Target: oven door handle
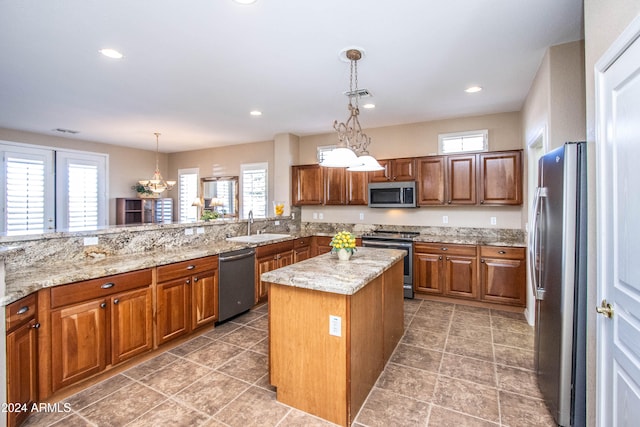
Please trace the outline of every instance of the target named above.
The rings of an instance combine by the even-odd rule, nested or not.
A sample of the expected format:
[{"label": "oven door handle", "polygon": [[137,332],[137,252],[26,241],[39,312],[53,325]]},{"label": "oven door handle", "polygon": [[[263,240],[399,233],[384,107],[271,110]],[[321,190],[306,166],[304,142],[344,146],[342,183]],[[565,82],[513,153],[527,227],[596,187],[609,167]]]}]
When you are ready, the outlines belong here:
[{"label": "oven door handle", "polygon": [[414,247],[412,243],[404,242],[389,242],[371,241],[367,240],[362,242],[364,247],[371,246],[390,248],[395,247],[410,248]]}]

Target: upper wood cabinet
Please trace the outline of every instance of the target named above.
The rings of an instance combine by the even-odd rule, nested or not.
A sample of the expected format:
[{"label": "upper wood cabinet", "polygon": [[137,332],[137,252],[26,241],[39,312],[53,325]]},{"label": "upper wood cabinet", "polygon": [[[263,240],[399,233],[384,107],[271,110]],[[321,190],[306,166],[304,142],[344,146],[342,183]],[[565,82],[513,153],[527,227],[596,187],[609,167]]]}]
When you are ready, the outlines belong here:
[{"label": "upper wood cabinet", "polygon": [[405,181],[411,181],[415,180],[417,176],[416,171],[416,158],[400,158],[398,159],[394,159],[378,160],[379,164],[385,168],[384,170],[369,172],[369,182]]},{"label": "upper wood cabinet", "polygon": [[446,184],[445,180],[446,172],[446,162],[444,156],[429,156],[416,159],[418,177],[417,182],[418,189],[417,190],[418,195],[417,202],[419,206],[438,205],[443,205],[446,201]]},{"label": "upper wood cabinet", "polygon": [[349,173],[343,168],[333,168],[325,167],[322,171],[323,178],[324,198],[324,205],[342,205],[346,204],[346,175]]},{"label": "upper wood cabinet", "polygon": [[368,172],[356,172],[346,171],[346,205],[368,205]]},{"label": "upper wood cabinet", "polygon": [[314,165],[306,165],[292,166],[292,205],[296,206],[309,205],[321,205],[323,202],[323,181],[322,170],[320,166],[316,164]]},{"label": "upper wood cabinet", "polygon": [[492,152],[482,153],[478,155],[479,162],[478,169],[478,196],[480,204],[505,205],[521,205],[523,200],[522,193],[522,150],[516,151]]},{"label": "upper wood cabinet", "polygon": [[419,206],[452,205],[522,205],[522,150],[511,151],[489,152],[467,155],[439,156],[430,156],[418,158],[416,162],[418,190],[418,196],[417,201]]}]

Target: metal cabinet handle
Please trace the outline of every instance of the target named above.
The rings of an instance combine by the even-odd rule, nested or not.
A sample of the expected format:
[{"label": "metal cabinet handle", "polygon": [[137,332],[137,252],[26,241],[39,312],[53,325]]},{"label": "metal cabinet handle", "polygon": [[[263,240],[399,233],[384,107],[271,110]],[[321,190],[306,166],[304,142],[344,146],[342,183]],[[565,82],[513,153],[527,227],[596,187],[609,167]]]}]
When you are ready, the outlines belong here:
[{"label": "metal cabinet handle", "polygon": [[442,247],[441,249],[442,251],[446,251],[449,249],[445,247]]},{"label": "metal cabinet handle", "polygon": [[439,256],[439,260],[442,260],[444,258],[441,256]]},{"label": "metal cabinet handle", "polygon": [[506,254],[506,251],[502,250],[498,251],[499,254]]},{"label": "metal cabinet handle", "polygon": [[450,204],[453,202],[450,200],[449,199],[447,203]]},{"label": "metal cabinet handle", "polygon": [[22,306],[17,312],[18,315],[21,315],[27,313],[29,311],[29,307],[27,306]]},{"label": "metal cabinet handle", "polygon": [[449,261],[450,259],[450,257],[446,257],[446,260]]},{"label": "metal cabinet handle", "polygon": [[35,329],[39,329],[41,325],[39,325],[41,324],[37,322],[31,326],[33,327],[31,328]]},{"label": "metal cabinet handle", "polygon": [[186,284],[190,284],[191,282],[190,278],[189,280],[188,278],[185,282]]},{"label": "metal cabinet handle", "polygon": [[104,308],[102,309],[106,308],[107,304],[104,302],[100,304],[100,308]]},{"label": "metal cabinet handle", "polygon": [[188,270],[192,270],[196,268],[196,266],[194,265],[188,265],[186,269]]},{"label": "metal cabinet handle", "polygon": [[485,263],[485,260],[483,259],[482,258],[480,262],[482,263]]},{"label": "metal cabinet handle", "polygon": [[484,200],[482,200],[481,199],[480,204],[484,204]]},{"label": "metal cabinet handle", "polygon": [[199,278],[198,277],[194,277],[193,281],[194,279],[194,282],[198,282]]},{"label": "metal cabinet handle", "polygon": [[108,289],[113,287],[114,285],[115,287],[115,283],[111,282],[108,282],[102,285],[101,286],[102,289]]},{"label": "metal cabinet handle", "polygon": [[116,305],[119,304],[119,299],[115,298],[117,299],[114,299],[113,303]]}]

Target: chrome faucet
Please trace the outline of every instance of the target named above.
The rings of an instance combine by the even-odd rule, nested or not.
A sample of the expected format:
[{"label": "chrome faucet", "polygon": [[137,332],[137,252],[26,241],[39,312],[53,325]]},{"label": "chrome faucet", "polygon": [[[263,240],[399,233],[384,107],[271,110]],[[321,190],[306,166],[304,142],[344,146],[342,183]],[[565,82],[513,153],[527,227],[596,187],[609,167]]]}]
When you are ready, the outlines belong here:
[{"label": "chrome faucet", "polygon": [[248,237],[251,233],[251,224],[254,222],[253,213],[251,209],[248,214],[247,233]]}]

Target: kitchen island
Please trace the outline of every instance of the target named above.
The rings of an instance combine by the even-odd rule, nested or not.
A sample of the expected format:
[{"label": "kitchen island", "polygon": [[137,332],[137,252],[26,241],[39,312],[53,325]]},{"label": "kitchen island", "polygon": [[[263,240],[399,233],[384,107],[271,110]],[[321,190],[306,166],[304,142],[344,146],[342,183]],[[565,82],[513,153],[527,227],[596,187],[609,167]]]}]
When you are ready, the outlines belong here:
[{"label": "kitchen island", "polygon": [[403,270],[402,261],[405,251],[390,249],[359,248],[349,261],[339,261],[336,255],[325,254],[263,274],[260,279],[269,283],[269,331],[270,383],[277,388],[277,400],[340,425],[350,426],[403,334],[404,327],[403,298]]}]

